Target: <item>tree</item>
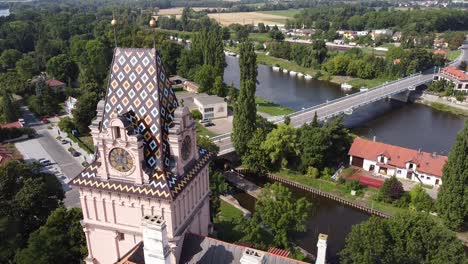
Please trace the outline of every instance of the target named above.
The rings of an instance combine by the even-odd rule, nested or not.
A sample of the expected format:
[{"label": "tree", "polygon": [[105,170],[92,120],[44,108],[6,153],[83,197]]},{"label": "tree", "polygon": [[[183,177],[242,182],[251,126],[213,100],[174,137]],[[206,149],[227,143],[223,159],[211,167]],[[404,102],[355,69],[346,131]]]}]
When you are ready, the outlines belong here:
[{"label": "tree", "polygon": [[78,75],[78,68],[76,64],[72,61],[68,55],[64,54],[61,54],[56,56],[49,59],[47,63],[47,70],[50,75],[57,79],[65,82],[69,82],[75,80]]},{"label": "tree", "polygon": [[229,189],[229,186],[226,181],[223,175],[219,172],[212,169],[210,169],[210,189],[211,193],[210,200],[210,210],[212,218],[218,214],[219,213],[220,205],[220,195],[223,195],[227,193]]},{"label": "tree", "polygon": [[66,116],[66,117],[61,118],[58,124],[59,129],[67,133],[71,133],[76,127],[71,117]]},{"label": "tree", "polygon": [[301,169],[304,173],[309,167],[314,167],[320,170],[326,167],[325,160],[326,153],[329,147],[329,143],[327,137],[324,132],[320,127],[316,127],[311,125],[305,125],[299,129],[299,145],[301,149],[300,155],[301,161]]},{"label": "tree", "polygon": [[202,113],[197,109],[195,109],[191,111],[192,118],[196,120],[201,120],[202,118]]},{"label": "tree", "polygon": [[240,90],[235,107],[233,123],[233,133],[232,137],[237,153],[244,154],[247,149],[247,142],[252,136],[255,129],[256,115],[255,93],[256,89],[257,68],[256,61],[256,55],[252,43],[248,42],[240,43],[240,57],[239,61],[240,69]]},{"label": "tree", "polygon": [[76,125],[81,133],[85,133],[89,131],[89,126],[92,120],[96,115],[96,108],[99,98],[95,92],[90,92],[85,94],[78,98],[78,102],[75,109],[72,112],[73,116],[73,120]]},{"label": "tree", "polygon": [[357,263],[368,264],[379,263],[383,264],[400,263],[414,264],[445,263],[466,263],[464,249],[462,243],[456,238],[454,234],[426,214],[418,213],[403,213],[387,219],[382,219],[374,217],[358,225],[353,226],[351,231],[346,238],[345,246],[340,253],[340,263],[347,264]]},{"label": "tree", "polygon": [[258,23],[258,25],[257,25],[259,33],[265,33],[266,31],[265,24],[263,23]]},{"label": "tree", "polygon": [[213,89],[215,81],[216,75],[215,69],[212,65],[205,64],[200,67],[196,73],[194,77],[194,81],[199,85],[199,92],[201,93],[205,93],[214,94]]},{"label": "tree", "polygon": [[16,66],[16,70],[21,78],[25,80],[30,79],[34,76],[38,74],[40,71],[39,66],[35,60],[31,56],[27,55],[28,56],[23,56],[23,58],[17,61]]},{"label": "tree", "polygon": [[3,96],[2,100],[3,106],[2,104],[3,110],[3,118],[6,123],[17,121],[17,115],[15,111],[15,108],[13,104],[11,96],[7,91],[6,89],[3,89],[2,96]]},{"label": "tree", "polygon": [[432,199],[427,193],[422,186],[422,184],[419,184],[412,188],[410,192],[411,202],[410,207],[417,211],[423,211],[428,212],[432,209],[433,205],[433,201]]},{"label": "tree", "polygon": [[404,191],[402,184],[394,175],[390,178],[385,180],[383,184],[380,188],[378,198],[379,196],[379,200],[381,200],[387,202],[391,202],[397,200],[403,195]]},{"label": "tree", "polygon": [[288,188],[278,183],[266,184],[259,195],[255,205],[255,212],[251,221],[256,224],[264,227],[273,234],[273,246],[292,250],[291,239],[293,232],[304,232],[307,228],[305,224],[310,214],[312,207],[311,203],[309,202],[303,197],[297,200],[293,198],[292,193]]},{"label": "tree", "polygon": [[225,85],[221,76],[217,76],[215,79],[213,86],[212,93],[220,97],[225,97],[226,95],[226,90]]},{"label": "tree", "polygon": [[43,264],[56,262],[59,260],[64,263],[81,263],[83,258],[87,255],[86,240],[80,221],[83,218],[81,209],[76,208],[68,209],[61,207],[53,212],[48,218],[46,224],[31,234],[27,247],[18,252],[16,262],[20,264],[34,263]]},{"label": "tree", "polygon": [[276,164],[280,164],[284,169],[293,162],[295,161],[300,152],[297,136],[296,129],[289,125],[284,124],[280,124],[279,126],[267,135],[265,140],[260,147],[265,150],[269,157],[271,163]]},{"label": "tree", "polygon": [[281,31],[277,30],[273,30],[269,32],[269,34],[270,38],[271,38],[276,41],[283,41],[285,37],[284,38],[284,34]]},{"label": "tree", "polygon": [[0,63],[3,68],[6,69],[14,68],[16,66],[16,62],[20,59],[22,58],[23,54],[19,51],[15,49],[7,49],[2,52],[0,58]]},{"label": "tree", "polygon": [[443,168],[443,183],[439,191],[437,202],[437,207],[439,215],[447,226],[452,229],[459,229],[462,225],[468,221],[468,164],[467,160],[468,154],[468,120],[465,123],[464,129],[458,133],[457,138],[452,150],[449,155],[448,159]]},{"label": "tree", "polygon": [[252,172],[258,174],[263,174],[271,170],[271,163],[268,157],[268,153],[262,148],[262,143],[265,141],[267,132],[260,128],[257,128],[252,137],[248,142],[246,151],[242,157],[242,163]]}]

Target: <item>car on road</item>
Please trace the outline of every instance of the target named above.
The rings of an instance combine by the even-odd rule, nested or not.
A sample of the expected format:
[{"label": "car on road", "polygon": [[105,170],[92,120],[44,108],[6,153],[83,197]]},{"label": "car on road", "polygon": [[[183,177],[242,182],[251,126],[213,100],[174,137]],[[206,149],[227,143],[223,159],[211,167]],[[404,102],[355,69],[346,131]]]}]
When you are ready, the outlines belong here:
[{"label": "car on road", "polygon": [[206,122],[208,123],[204,123],[204,127],[210,127],[216,125],[212,122]]},{"label": "car on road", "polygon": [[69,141],[64,139],[62,141],[61,139],[61,144],[63,144],[64,145],[69,143]]},{"label": "car on road", "polygon": [[72,155],[75,157],[77,157],[81,155],[79,152],[75,151],[71,153],[73,154]]},{"label": "car on road", "polygon": [[52,165],[52,164],[50,160],[42,159],[44,160],[39,160],[39,163],[44,166],[48,166]]},{"label": "car on road", "polygon": [[47,124],[51,122],[45,117],[44,116],[41,120],[41,121],[43,124]]}]

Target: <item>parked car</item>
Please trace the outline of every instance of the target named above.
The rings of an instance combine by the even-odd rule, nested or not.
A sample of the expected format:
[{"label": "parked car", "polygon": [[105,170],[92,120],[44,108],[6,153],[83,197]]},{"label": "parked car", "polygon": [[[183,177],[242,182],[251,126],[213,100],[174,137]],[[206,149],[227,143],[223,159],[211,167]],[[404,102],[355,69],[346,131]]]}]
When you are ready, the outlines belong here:
[{"label": "parked car", "polygon": [[216,125],[212,122],[206,122],[208,123],[204,123],[204,127],[210,127]]},{"label": "parked car", "polygon": [[48,166],[52,165],[52,164],[50,160],[43,159],[45,160],[40,160],[39,163],[44,166]]},{"label": "parked car", "polygon": [[41,120],[41,121],[43,124],[47,124],[51,122],[45,117],[44,116]]},{"label": "parked car", "polygon": [[81,155],[79,152],[75,151],[71,154],[75,157],[77,157]]},{"label": "parked car", "polygon": [[62,142],[61,143],[64,145],[69,143],[70,142],[64,139],[60,141]]},{"label": "parked car", "polygon": [[210,120],[208,119],[201,119],[200,122],[201,124],[210,122]]}]

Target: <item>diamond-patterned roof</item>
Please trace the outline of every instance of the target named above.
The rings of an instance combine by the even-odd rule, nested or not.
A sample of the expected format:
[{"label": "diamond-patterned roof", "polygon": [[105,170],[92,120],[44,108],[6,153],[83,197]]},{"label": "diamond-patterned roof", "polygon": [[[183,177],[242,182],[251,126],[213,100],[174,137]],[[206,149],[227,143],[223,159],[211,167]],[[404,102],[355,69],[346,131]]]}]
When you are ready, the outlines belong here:
[{"label": "diamond-patterned roof", "polygon": [[[168,134],[174,118],[173,113],[178,106],[177,99],[165,74],[160,57],[156,49],[116,48],[111,66],[109,84],[107,89],[101,126],[101,130],[107,129],[112,114],[116,112],[121,118],[126,118],[132,126],[134,131],[142,135],[144,142],[145,172],[150,178],[150,185],[137,187],[127,183],[121,183],[101,180],[95,176],[97,169],[101,164],[100,157],[72,181],[72,185],[85,186],[155,196],[169,199],[175,197],[191,179],[194,175],[191,170],[185,175],[173,175],[170,170],[171,162]],[[211,153],[201,148],[199,161],[195,162],[192,169],[200,170],[212,157]]]}]

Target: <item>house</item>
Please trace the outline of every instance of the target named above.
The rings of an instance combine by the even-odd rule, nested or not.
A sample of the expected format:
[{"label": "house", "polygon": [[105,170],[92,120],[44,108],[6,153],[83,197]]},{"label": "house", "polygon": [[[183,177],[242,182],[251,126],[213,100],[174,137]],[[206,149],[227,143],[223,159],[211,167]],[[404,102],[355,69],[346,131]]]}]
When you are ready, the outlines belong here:
[{"label": "house", "polygon": [[[86,264],[132,263],[136,264],[219,263],[263,263],[296,264],[301,262],[245,247],[234,245],[207,237],[212,229],[210,214],[210,199],[209,164],[217,154],[197,145],[196,125],[188,108],[180,105],[167,77],[157,49],[127,48],[115,48],[111,66],[112,72],[104,99],[97,104],[97,114],[90,127],[93,140],[97,145],[95,159],[68,183],[80,193],[80,203],[83,210],[82,226],[85,234],[88,255],[83,259]],[[319,255],[324,257],[327,242],[319,239],[318,247]]]},{"label": "house", "polygon": [[46,81],[47,86],[48,86],[53,89],[53,90],[55,93],[62,92],[64,91],[66,87],[65,83],[62,82],[58,80],[52,79],[50,79]]},{"label": "house", "polygon": [[65,104],[65,109],[68,114],[71,114],[73,109],[75,109],[77,102],[78,102],[76,98],[70,96],[66,99]]},{"label": "house", "polygon": [[441,49],[448,48],[448,42],[446,42],[444,38],[436,38],[434,39],[434,43],[433,45],[434,49]]},{"label": "house", "polygon": [[429,153],[374,141],[356,137],[348,153],[350,157],[350,164],[384,177],[396,176],[397,178],[406,179],[430,185],[442,185],[442,169],[447,160],[447,157],[433,153]]},{"label": "house", "polygon": [[205,94],[202,94],[194,98],[194,104],[198,106],[198,110],[202,113],[203,119],[209,119],[227,117],[228,114],[227,109],[227,104],[223,98],[216,96],[209,95]]},{"label": "house", "polygon": [[357,33],[354,31],[346,31],[345,33],[344,31],[343,37],[349,40],[353,40],[357,37]]},{"label": "house", "polygon": [[22,122],[18,121],[13,122],[4,124],[0,124],[0,128],[22,128],[24,126]]},{"label": "house", "polygon": [[433,52],[435,55],[440,55],[445,57],[446,55],[446,51],[441,49],[438,49]]},{"label": "house", "polygon": [[183,85],[184,82],[188,80],[180,76],[176,75],[173,76],[172,76],[168,79],[171,81],[172,85]]},{"label": "house", "polygon": [[369,33],[369,31],[357,31],[356,33],[358,37],[363,37],[368,35]]},{"label": "house", "polygon": [[454,83],[455,87],[455,91],[456,90],[468,93],[468,72],[461,70],[454,66],[449,66],[444,68],[443,68],[441,72],[436,75],[434,79],[437,80],[446,80]]},{"label": "house", "polygon": [[195,83],[190,81],[185,81],[183,84],[183,89],[189,92],[194,93],[198,93],[199,86]]},{"label": "house", "polygon": [[378,30],[373,30],[371,33],[372,40],[376,40],[378,38],[384,36],[393,36],[393,31],[389,29],[382,29]]},{"label": "house", "polygon": [[333,44],[338,45],[344,45],[345,44],[344,40],[340,39],[335,39],[334,41],[333,39]]}]

